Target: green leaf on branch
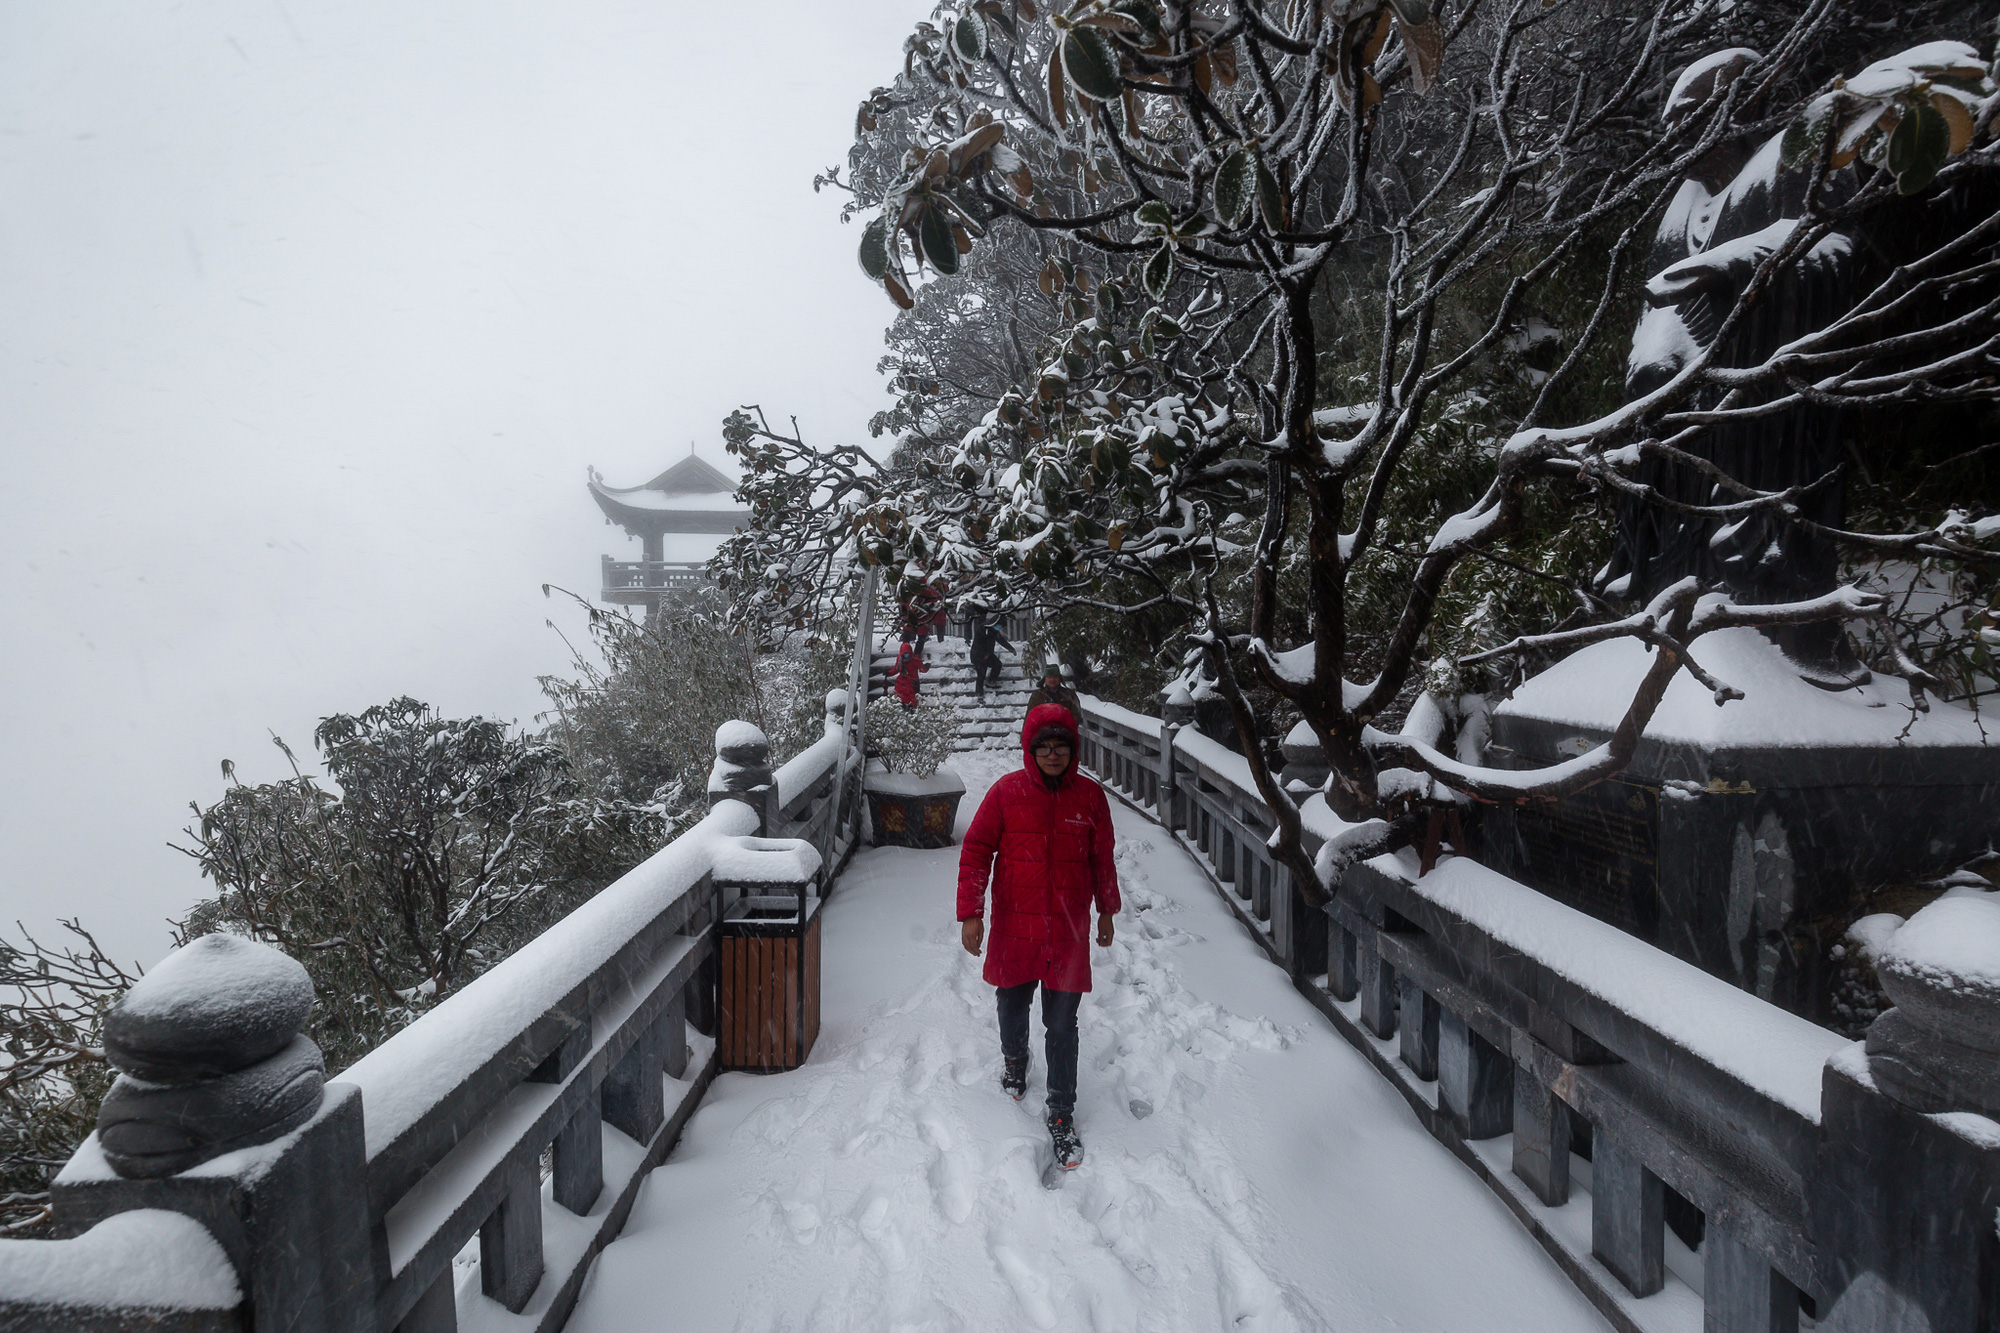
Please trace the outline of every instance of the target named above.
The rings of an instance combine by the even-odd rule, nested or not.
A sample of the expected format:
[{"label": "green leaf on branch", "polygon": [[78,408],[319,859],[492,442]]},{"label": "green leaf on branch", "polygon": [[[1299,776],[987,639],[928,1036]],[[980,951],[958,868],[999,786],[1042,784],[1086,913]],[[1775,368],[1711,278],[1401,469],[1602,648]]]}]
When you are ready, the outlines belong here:
[{"label": "green leaf on branch", "polygon": [[1287,230],[1287,212],[1283,191],[1276,177],[1260,159],[1255,163],[1255,182],[1257,202],[1266,228],[1275,233]]},{"label": "green leaf on branch", "polygon": [[1171,226],[1171,212],[1166,204],[1158,200],[1150,200],[1140,206],[1136,215],[1137,220],[1141,225],[1161,230],[1169,230]]},{"label": "green leaf on branch", "polygon": [[1146,291],[1156,301],[1163,299],[1174,275],[1174,256],[1171,244],[1163,244],[1147,261],[1144,267],[1142,278]]},{"label": "green leaf on branch", "polygon": [[1252,198],[1252,158],[1248,150],[1240,148],[1223,157],[1211,186],[1218,219],[1227,227],[1233,229],[1241,226],[1247,218]]},{"label": "green leaf on branch", "polygon": [[1108,37],[1095,28],[1074,27],[1064,35],[1061,46],[1063,72],[1078,92],[1099,101],[1115,101],[1123,90],[1118,57]]},{"label": "green leaf on branch", "polygon": [[885,218],[878,217],[866,225],[863,231],[859,252],[859,262],[865,274],[873,281],[881,281],[888,272],[889,262],[887,243],[887,222]]},{"label": "green leaf on branch", "polygon": [[1896,178],[1898,192],[1904,195],[1917,193],[1929,185],[1948,157],[1951,143],[1950,127],[1942,115],[1926,101],[1907,108],[1888,142],[1886,166]]},{"label": "green leaf on branch", "polygon": [[953,42],[960,56],[967,61],[977,61],[983,59],[987,52],[987,33],[984,23],[977,15],[967,14],[958,19],[953,28]]},{"label": "green leaf on branch", "polygon": [[950,276],[958,271],[959,253],[951,225],[941,208],[933,206],[924,212],[920,225],[920,235],[925,257],[940,274]]}]

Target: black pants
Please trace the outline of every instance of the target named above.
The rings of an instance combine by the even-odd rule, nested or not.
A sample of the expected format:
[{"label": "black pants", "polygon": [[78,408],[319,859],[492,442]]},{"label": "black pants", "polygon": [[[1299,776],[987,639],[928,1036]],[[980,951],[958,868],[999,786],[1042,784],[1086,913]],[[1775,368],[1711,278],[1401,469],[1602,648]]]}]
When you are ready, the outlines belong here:
[{"label": "black pants", "polygon": [[[1047,1065],[1047,1109],[1052,1113],[1068,1114],[1073,1110],[1076,1097],[1078,1058],[1077,1016],[1082,993],[1051,990],[1043,986],[1041,1011],[1045,1033],[1045,1054]],[[1038,982],[997,989],[998,1020],[1004,1056],[1015,1059],[1025,1059],[1028,1053],[1030,1004]]]},{"label": "black pants", "polygon": [[975,672],[975,689],[982,694],[989,686],[997,686],[1002,672],[1003,664],[995,647],[990,643],[974,647],[971,659]]}]

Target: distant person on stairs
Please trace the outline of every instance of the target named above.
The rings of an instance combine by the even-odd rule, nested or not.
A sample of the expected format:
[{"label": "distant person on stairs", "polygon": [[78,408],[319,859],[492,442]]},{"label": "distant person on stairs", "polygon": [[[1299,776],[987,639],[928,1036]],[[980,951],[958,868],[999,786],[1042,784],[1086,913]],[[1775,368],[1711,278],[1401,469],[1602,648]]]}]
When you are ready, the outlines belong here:
[{"label": "distant person on stairs", "polygon": [[1015,646],[1002,634],[998,623],[999,617],[982,606],[974,605],[969,612],[968,619],[971,647],[970,660],[975,672],[975,701],[983,704],[984,694],[989,684],[997,688],[1003,667],[998,650],[1002,646],[1012,652]]},{"label": "distant person on stairs", "polygon": [[914,641],[914,634],[907,630],[903,633],[892,678],[896,695],[905,706],[914,707],[918,700],[918,673],[929,669]]},{"label": "distant person on stairs", "polygon": [[1047,1081],[1046,1119],[1058,1166],[1072,1170],[1083,1158],[1075,1126],[1078,1049],[1077,1015],[1081,994],[1090,990],[1090,912],[1097,910],[1096,941],[1103,948],[1113,943],[1113,918],[1120,908],[1110,810],[1101,786],[1077,770],[1078,732],[1074,715],[1059,705],[1044,704],[1030,711],[1022,729],[1024,764],[992,785],[968,829],[961,851],[957,905],[964,949],[978,957],[985,939],[984,912],[989,876],[992,884],[992,938],[982,977],[996,988],[1003,1061],[1001,1088],[1018,1101],[1025,1095],[1029,1052],[1029,1010],[1036,987],[1041,986]]},{"label": "distant person on stairs", "polygon": [[1064,683],[1061,669],[1058,664],[1050,662],[1045,669],[1041,686],[1030,695],[1028,702],[1031,716],[1034,709],[1045,704],[1055,704],[1068,710],[1073,718],[1080,718],[1082,710],[1076,693]]}]

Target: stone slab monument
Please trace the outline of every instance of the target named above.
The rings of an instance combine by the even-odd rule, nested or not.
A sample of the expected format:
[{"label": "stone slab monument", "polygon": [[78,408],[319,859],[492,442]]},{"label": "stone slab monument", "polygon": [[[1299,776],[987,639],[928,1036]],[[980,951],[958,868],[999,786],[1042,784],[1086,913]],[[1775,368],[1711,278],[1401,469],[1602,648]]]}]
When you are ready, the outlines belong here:
[{"label": "stone slab monument", "polygon": [[[1946,871],[2000,839],[2000,722],[1944,702],[1920,712],[1904,679],[1871,673],[1855,658],[1842,626],[1829,623],[1770,631],[1726,630],[1699,639],[1696,659],[1746,697],[1721,706],[1685,672],[1676,679],[1622,776],[1557,801],[1489,812],[1481,835],[1488,863],[1766,998],[1811,1017],[1821,958],[1803,925],[1837,915],[1861,888]],[[1781,165],[1781,139],[1726,141],[1694,166],[1659,225],[1627,374],[1628,398],[1651,391],[1716,342],[1724,317],[1761,261],[1804,210],[1804,179]],[[1722,516],[1675,509],[1736,500],[1708,471],[1656,461],[1639,478],[1669,503],[1632,500],[1620,511],[1617,548],[1605,573],[1607,596],[1641,602],[1690,575],[1748,605],[1807,599],[1832,591],[1839,575],[1837,552],[1825,533],[1770,512]],[[1571,758],[1609,738],[1651,656],[1634,639],[1587,648],[1529,681],[1494,713],[1490,763],[1529,769]],[[1846,515],[1838,460],[1871,444],[1830,411],[1798,410],[1713,427],[1691,451],[1736,481],[1761,490],[1802,487],[1797,513],[1823,527],[1838,528]],[[1836,232],[1781,277],[1718,353],[1726,364],[1753,365],[1777,347],[1838,317],[1866,286],[1855,255],[1876,249]],[[1729,49],[1690,65],[1667,99],[1670,120],[1714,95],[1752,63],[1756,53]],[[1839,172],[1828,187],[1838,193],[1854,188]]]}]

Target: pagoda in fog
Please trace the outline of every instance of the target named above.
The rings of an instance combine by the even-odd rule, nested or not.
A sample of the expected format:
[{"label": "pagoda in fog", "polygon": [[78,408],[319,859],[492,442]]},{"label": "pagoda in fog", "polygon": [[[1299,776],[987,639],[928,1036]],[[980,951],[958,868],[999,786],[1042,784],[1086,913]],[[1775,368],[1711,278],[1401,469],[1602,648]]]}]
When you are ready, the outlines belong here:
[{"label": "pagoda in fog", "polygon": [[663,602],[707,582],[705,567],[724,536],[748,525],[749,510],[735,501],[736,480],[695,455],[691,444],[689,456],[638,487],[609,488],[592,468],[588,490],[608,521],[642,541],[642,560],[618,561],[603,555],[601,602],[643,606],[651,616]]}]

